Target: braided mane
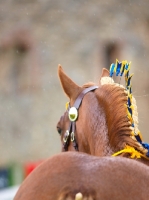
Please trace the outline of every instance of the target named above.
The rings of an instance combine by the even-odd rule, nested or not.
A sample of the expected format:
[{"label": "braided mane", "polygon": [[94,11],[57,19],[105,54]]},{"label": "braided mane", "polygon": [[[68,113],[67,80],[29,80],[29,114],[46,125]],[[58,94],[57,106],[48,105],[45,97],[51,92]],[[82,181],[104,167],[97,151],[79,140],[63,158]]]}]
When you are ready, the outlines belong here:
[{"label": "braided mane", "polygon": [[[100,105],[102,105],[105,111],[106,119],[107,123],[108,131],[109,142],[113,152],[118,151],[122,149],[127,145],[139,150],[143,148],[142,147],[138,141],[134,138],[132,136],[132,131],[131,124],[127,116],[127,105],[128,95],[125,89],[125,88],[118,84],[114,83],[112,84],[107,84],[101,85],[99,89],[95,91],[96,94]],[[92,82],[88,82],[82,86],[82,88],[86,88],[96,84]]]},{"label": "braided mane", "polygon": [[[128,94],[124,87],[120,85],[113,82],[110,84],[105,84],[101,85],[99,89],[94,92],[96,93],[100,105],[102,105],[105,111],[106,119],[107,123],[108,131],[109,142],[113,152],[118,151],[122,149],[127,145],[128,145],[144,153],[144,149],[140,143],[132,136],[132,130],[131,123],[128,117],[127,116],[127,106]],[[82,88],[86,88],[96,84],[92,82],[88,82],[83,85]]]},{"label": "braided mane", "polygon": [[116,84],[105,84],[100,87],[100,90],[97,90],[97,94],[99,101],[100,104],[103,105],[105,111],[107,124],[108,128],[108,133],[110,145],[114,152],[122,149],[127,145],[128,145],[135,148],[140,150],[140,144],[133,138],[132,137],[132,133],[131,124],[127,116],[127,101],[128,97],[125,89]]}]

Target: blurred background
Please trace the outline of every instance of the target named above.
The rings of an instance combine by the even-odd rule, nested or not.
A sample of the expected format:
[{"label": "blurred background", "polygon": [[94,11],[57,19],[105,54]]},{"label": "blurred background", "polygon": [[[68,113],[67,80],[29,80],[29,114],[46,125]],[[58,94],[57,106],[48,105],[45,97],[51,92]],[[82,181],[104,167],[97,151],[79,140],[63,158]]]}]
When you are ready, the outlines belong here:
[{"label": "blurred background", "polygon": [[149,0],[91,0],[83,0],[79,1],[75,0],[5,0],[0,0],[0,178],[0,188],[12,185],[19,184],[32,168],[45,159],[61,151],[60,140],[56,130],[56,125],[60,117],[64,112],[67,99],[61,88],[57,74],[57,68],[58,64],[62,65],[65,71],[77,84],[81,85],[89,81],[94,81],[98,83],[102,68],[105,67],[109,69],[110,64],[116,60],[127,60],[132,62],[131,67],[131,72],[135,74],[133,78],[133,93],[137,101],[139,113],[139,126],[143,135],[144,141],[149,142],[148,123],[149,101],[149,16]]}]

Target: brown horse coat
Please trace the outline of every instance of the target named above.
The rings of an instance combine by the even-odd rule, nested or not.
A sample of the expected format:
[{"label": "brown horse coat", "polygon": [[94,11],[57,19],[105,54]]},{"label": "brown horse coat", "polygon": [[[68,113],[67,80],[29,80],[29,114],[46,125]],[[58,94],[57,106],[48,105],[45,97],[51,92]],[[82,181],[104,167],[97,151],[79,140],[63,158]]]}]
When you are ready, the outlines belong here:
[{"label": "brown horse coat", "polygon": [[[149,184],[149,171],[147,166],[134,160],[120,157],[107,157],[115,151],[120,150],[126,143],[138,146],[136,145],[130,136],[130,125],[126,116],[123,107],[124,103],[127,99],[123,91],[114,87],[104,86],[94,92],[88,94],[84,97],[83,102],[79,111],[79,118],[76,124],[76,136],[79,146],[79,150],[97,156],[108,156],[106,157],[96,157],[82,153],[74,152],[61,153],[50,158],[44,162],[31,173],[22,184],[15,197],[14,200],[85,200],[107,200],[111,199],[118,200],[149,200],[149,192],[148,188]],[[59,76],[64,90],[70,99],[70,105],[73,105],[76,98],[83,88],[76,85],[70,78],[66,76],[61,67],[59,67]],[[67,111],[58,124],[61,131],[61,137],[63,140],[63,136],[69,125],[68,115]],[[78,199],[74,196],[81,191],[83,198]],[[115,104],[114,100],[121,110],[116,111],[113,107]],[[108,72],[104,70],[103,76],[107,76]],[[68,150],[74,150],[71,143]],[[119,100],[119,91],[122,96],[120,99]]]},{"label": "brown horse coat", "polygon": [[66,153],[61,153],[50,158],[34,170],[27,178],[21,186],[19,190],[14,199],[15,200],[68,200],[75,199],[76,193],[81,192],[83,195],[83,200],[108,200],[112,199],[117,200],[145,200],[149,199],[149,192],[148,188],[149,184],[149,171],[147,166],[136,161],[126,158],[116,157],[118,158],[106,157],[101,158],[87,155],[87,154],[72,152],[68,152]]}]

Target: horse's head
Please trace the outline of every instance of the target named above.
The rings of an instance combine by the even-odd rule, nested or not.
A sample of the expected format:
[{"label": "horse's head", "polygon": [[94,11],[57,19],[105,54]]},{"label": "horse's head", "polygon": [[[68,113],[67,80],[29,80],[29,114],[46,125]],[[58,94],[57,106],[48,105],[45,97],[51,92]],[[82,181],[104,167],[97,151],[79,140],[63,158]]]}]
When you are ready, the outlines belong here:
[{"label": "horse's head", "polygon": [[[64,72],[61,66],[58,67],[58,73],[62,87],[65,93],[69,99],[66,110],[64,114],[60,119],[57,125],[57,129],[61,137],[62,144],[63,146],[63,150],[74,150],[74,149],[94,155],[101,156],[109,155],[124,148],[128,145],[140,150],[145,151],[142,147],[138,142],[132,135],[132,128],[130,119],[128,117],[127,103],[128,101],[128,94],[125,88],[118,84],[114,83],[113,79],[109,77],[109,71],[104,68],[98,84],[98,88],[94,83],[90,83],[86,84],[81,87],[72,81]],[[74,107],[78,109],[72,108]]]},{"label": "horse's head", "polygon": [[[90,131],[93,131],[97,129],[96,125],[97,121],[102,121],[97,119],[96,123],[94,124],[92,117],[97,118],[100,116],[99,111],[100,109],[102,112],[102,108],[98,108],[98,111],[96,111],[93,106],[100,107],[96,98],[95,91],[98,87],[100,87],[100,81],[97,87],[96,85],[95,87],[95,83],[90,82],[90,83],[85,84],[81,87],[79,86],[70,79],[64,72],[61,66],[59,66],[58,71],[58,73],[62,87],[65,93],[69,99],[69,103],[67,103],[66,108],[66,110],[63,116],[61,116],[60,120],[57,125],[57,130],[61,137],[62,144],[64,144],[64,140],[66,139],[71,122],[70,121],[70,108],[74,106],[74,104],[78,107],[77,110],[77,117],[75,127],[75,131],[74,135],[76,144],[77,145],[79,145],[79,151],[87,152],[88,153],[92,153],[90,148],[89,143],[93,143],[92,138],[93,140],[93,137],[89,135]],[[71,135],[68,142],[68,150],[75,150],[74,146],[75,144],[75,143],[69,141],[71,141],[73,136]],[[109,71],[105,69],[103,69],[101,77],[108,76],[109,76]],[[104,121],[101,125],[101,131],[105,128],[104,123],[105,125]],[[84,93],[85,90],[90,90],[85,92]],[[103,122],[103,118],[101,117],[101,118]]]}]

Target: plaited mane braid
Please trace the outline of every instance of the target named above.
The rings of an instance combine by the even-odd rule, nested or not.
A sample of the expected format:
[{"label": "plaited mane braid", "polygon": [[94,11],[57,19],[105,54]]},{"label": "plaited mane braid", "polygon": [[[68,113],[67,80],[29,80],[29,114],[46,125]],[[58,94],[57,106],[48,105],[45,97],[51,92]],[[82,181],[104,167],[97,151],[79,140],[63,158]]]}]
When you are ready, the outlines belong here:
[{"label": "plaited mane braid", "polygon": [[129,145],[133,147],[138,149],[140,148],[140,144],[135,140],[137,139],[133,139],[131,134],[132,130],[130,122],[127,116],[127,94],[124,88],[120,87],[119,86],[115,84],[111,84],[111,85],[106,84],[101,87],[99,94],[98,92],[99,100],[103,106],[104,104],[104,109],[106,113],[107,119],[107,125],[109,128],[108,132],[109,136],[109,141],[112,145],[114,149],[114,150],[118,151],[123,148],[126,146],[124,145]]},{"label": "plaited mane braid", "polygon": [[[110,68],[110,77],[102,77],[101,82],[102,87],[99,95],[101,102],[104,98],[103,106],[104,105],[107,117],[107,122],[109,129],[109,137],[110,145],[111,143],[116,151],[123,150],[119,153],[130,153],[131,157],[135,157],[139,158],[142,156],[147,158],[148,154],[149,145],[142,142],[142,137],[140,132],[138,128],[138,114],[137,110],[136,101],[134,97],[132,95],[131,84],[131,80],[132,74],[130,77],[129,73],[130,67],[130,63],[127,63],[127,61],[122,61],[122,63],[119,63],[116,59],[116,64],[112,64]],[[114,80],[112,78],[114,71],[118,77],[119,73],[121,77],[122,76],[124,72],[125,76],[126,88],[120,84],[114,83]],[[141,155],[135,150],[138,150],[142,155]]]}]

